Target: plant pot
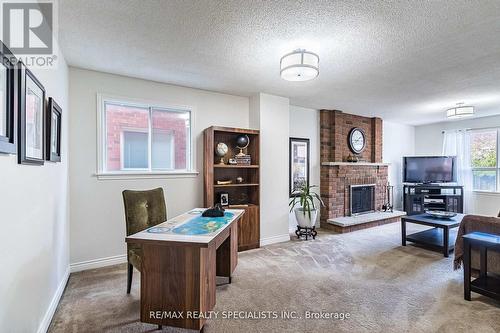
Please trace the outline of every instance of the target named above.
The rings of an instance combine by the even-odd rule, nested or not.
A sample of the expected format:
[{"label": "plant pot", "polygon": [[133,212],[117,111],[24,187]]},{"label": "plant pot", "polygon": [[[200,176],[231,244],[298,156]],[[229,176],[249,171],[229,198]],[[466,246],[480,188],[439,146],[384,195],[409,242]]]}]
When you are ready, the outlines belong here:
[{"label": "plant pot", "polygon": [[310,219],[307,210],[304,215],[304,213],[303,209],[299,207],[294,209],[296,219],[299,226],[303,228],[311,228],[316,225],[315,224],[317,217],[317,213],[318,213],[316,209],[311,209],[310,215]]}]

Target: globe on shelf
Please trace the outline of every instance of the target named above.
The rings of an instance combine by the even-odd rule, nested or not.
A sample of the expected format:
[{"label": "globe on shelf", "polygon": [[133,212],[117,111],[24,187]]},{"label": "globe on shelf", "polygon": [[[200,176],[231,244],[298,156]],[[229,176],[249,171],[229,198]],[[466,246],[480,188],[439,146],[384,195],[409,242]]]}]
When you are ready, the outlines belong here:
[{"label": "globe on shelf", "polygon": [[250,142],[248,135],[239,135],[236,139],[236,145],[240,150],[240,152],[235,156],[247,156],[245,155],[247,154],[243,153],[243,150],[247,148]]},{"label": "globe on shelf", "polygon": [[224,143],[221,142],[217,144],[215,151],[218,157],[219,156],[220,158],[220,162],[218,163],[222,165],[226,163],[224,163],[224,157],[228,152],[228,146]]}]

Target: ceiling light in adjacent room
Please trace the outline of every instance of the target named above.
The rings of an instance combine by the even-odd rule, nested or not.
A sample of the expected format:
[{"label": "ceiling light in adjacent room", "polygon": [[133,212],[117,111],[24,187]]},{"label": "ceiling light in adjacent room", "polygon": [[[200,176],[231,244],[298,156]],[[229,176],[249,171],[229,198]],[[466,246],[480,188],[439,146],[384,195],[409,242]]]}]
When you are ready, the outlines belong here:
[{"label": "ceiling light in adjacent room", "polygon": [[465,103],[457,103],[457,106],[453,108],[448,109],[447,112],[447,118],[453,119],[458,118],[468,117],[474,115],[474,107],[472,106],[466,106],[462,105]]},{"label": "ceiling light in adjacent room", "polygon": [[280,61],[280,74],[283,79],[289,81],[305,81],[310,80],[316,78],[319,74],[319,57],[317,54],[307,51],[303,49],[298,49],[294,51],[283,56]]}]

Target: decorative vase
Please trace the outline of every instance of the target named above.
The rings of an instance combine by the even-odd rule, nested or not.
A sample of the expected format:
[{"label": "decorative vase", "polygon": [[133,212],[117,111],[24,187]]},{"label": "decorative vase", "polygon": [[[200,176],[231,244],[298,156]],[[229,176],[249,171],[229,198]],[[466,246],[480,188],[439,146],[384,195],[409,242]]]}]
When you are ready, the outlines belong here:
[{"label": "decorative vase", "polygon": [[294,209],[296,219],[299,227],[304,228],[314,228],[317,217],[317,209],[311,209],[310,219],[308,214],[306,210],[305,215],[304,213],[303,208],[299,207]]}]

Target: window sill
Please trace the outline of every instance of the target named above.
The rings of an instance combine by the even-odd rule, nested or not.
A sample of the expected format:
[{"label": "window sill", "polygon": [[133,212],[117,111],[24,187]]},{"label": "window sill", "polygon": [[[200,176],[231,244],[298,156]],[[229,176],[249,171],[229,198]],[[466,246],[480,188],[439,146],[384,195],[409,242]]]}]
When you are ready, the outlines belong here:
[{"label": "window sill", "polygon": [[473,190],[473,192],[475,195],[488,196],[500,196],[500,192],[485,191],[477,190]]},{"label": "window sill", "polygon": [[198,171],[175,171],[171,172],[115,172],[99,173],[95,174],[98,180],[110,180],[133,179],[158,179],[181,178],[194,178],[200,175]]}]

